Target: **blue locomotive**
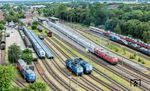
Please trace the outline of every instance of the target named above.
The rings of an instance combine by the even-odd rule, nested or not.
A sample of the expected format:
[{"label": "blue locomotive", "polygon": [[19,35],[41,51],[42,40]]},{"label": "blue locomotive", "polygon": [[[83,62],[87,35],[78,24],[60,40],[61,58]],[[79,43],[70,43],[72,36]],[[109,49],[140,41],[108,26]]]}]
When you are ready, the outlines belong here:
[{"label": "blue locomotive", "polygon": [[36,76],[35,72],[28,67],[26,63],[26,62],[23,61],[25,60],[19,59],[18,62],[17,67],[24,79],[28,82],[35,82],[36,78]]},{"label": "blue locomotive", "polygon": [[78,76],[82,76],[83,72],[83,67],[73,61],[73,59],[67,59],[65,63],[66,63],[66,67],[71,70],[74,74]]},{"label": "blue locomotive", "polygon": [[92,70],[93,70],[93,66],[87,62],[85,61],[81,58],[76,58],[75,57],[74,62],[82,66],[85,74],[91,74]]}]

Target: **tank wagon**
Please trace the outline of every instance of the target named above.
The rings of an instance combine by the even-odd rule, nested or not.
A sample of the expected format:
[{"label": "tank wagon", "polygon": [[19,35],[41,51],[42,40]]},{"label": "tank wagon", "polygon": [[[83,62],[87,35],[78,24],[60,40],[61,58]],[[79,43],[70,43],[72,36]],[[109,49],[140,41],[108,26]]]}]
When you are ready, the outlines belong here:
[{"label": "tank wagon", "polygon": [[29,30],[26,29],[26,27],[23,27],[23,30],[26,35],[30,40],[34,49],[37,54],[39,58],[45,58],[45,52],[35,39],[31,34]]},{"label": "tank wagon", "polygon": [[42,41],[31,31],[29,31],[31,35],[32,35],[42,48],[45,52],[47,57],[47,58],[52,59],[53,59],[54,55],[53,55],[51,50],[42,42],[44,41]]},{"label": "tank wagon", "polygon": [[24,60],[20,59],[19,59],[17,65],[17,67],[24,79],[28,82],[35,82],[36,78],[36,76],[35,72],[28,67],[25,61],[24,63]]},{"label": "tank wagon", "polygon": [[25,44],[26,47],[31,48],[32,46],[32,45],[28,38],[25,36],[23,40]]},{"label": "tank wagon", "polygon": [[78,76],[82,76],[83,72],[83,67],[80,65],[74,62],[73,59],[67,59],[65,63],[67,68],[71,70],[74,74]]},{"label": "tank wagon", "polygon": [[23,32],[22,28],[18,27],[18,30],[20,35],[23,40],[24,40],[25,34]]},{"label": "tank wagon", "polygon": [[106,31],[104,31],[98,28],[92,27],[90,27],[90,30],[95,32],[98,33],[99,33],[107,37],[111,40],[124,45],[138,51],[149,56],[150,56],[150,44],[145,43],[142,41],[138,39],[134,39],[130,37],[117,34],[112,32]]},{"label": "tank wagon", "polygon": [[1,38],[1,46],[0,46],[2,51],[3,49],[4,51],[5,47],[6,42],[5,44],[6,40],[5,33],[3,31]]},{"label": "tank wagon", "polygon": [[[82,46],[83,47],[90,52],[100,57],[101,58],[106,59],[104,60],[112,64],[117,64],[118,62],[118,58],[117,58],[113,55],[112,57],[111,54],[113,54],[104,49],[98,46],[92,42],[88,40],[79,34],[74,31],[69,30],[64,28],[64,27],[58,25],[51,22],[48,22],[49,25],[53,27],[57,30],[65,35],[71,39],[75,42]],[[103,55],[98,54],[101,52]],[[106,56],[103,56],[104,55]]]},{"label": "tank wagon", "polygon": [[82,66],[85,74],[91,74],[92,70],[93,70],[93,66],[87,62],[85,61],[81,58],[76,58],[75,57],[74,62]]}]

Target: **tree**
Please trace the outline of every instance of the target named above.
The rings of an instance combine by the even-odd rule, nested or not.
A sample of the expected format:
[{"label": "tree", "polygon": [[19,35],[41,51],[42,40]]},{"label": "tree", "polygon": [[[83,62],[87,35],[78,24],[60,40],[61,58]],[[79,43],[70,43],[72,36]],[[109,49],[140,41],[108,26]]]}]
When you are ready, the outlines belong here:
[{"label": "tree", "polygon": [[37,29],[38,23],[36,20],[35,22],[33,22],[31,27],[33,30]]},{"label": "tree", "polygon": [[56,8],[56,12],[55,15],[60,18],[63,19],[64,19],[65,16],[64,16],[67,10],[67,8],[65,4],[61,4]]},{"label": "tree", "polygon": [[32,30],[33,30],[37,29],[37,25],[33,25],[31,26]]},{"label": "tree", "polygon": [[11,63],[18,62],[16,61],[20,58],[21,52],[21,51],[20,47],[15,44],[11,45],[8,49],[8,59]]},{"label": "tree", "polygon": [[14,69],[12,65],[4,66],[0,65],[0,91],[7,91],[11,89],[11,82],[13,78],[14,80]]},{"label": "tree", "polygon": [[144,31],[142,36],[144,41],[145,42],[146,42],[150,43],[150,31]]},{"label": "tree", "polygon": [[5,24],[6,22],[2,20],[1,19],[0,24],[6,25]]},{"label": "tree", "polygon": [[17,16],[13,16],[12,19],[12,21],[16,22],[15,23],[19,21],[19,18]]},{"label": "tree", "polygon": [[36,25],[38,25],[38,23],[39,22],[35,21],[31,24]]},{"label": "tree", "polygon": [[12,20],[12,16],[8,15],[5,15],[5,19],[7,22],[11,22]]},{"label": "tree", "polygon": [[121,29],[119,24],[118,23],[114,30],[114,32],[119,33],[117,34],[121,34]]},{"label": "tree", "polygon": [[33,90],[28,88],[24,88],[20,91],[35,91]]},{"label": "tree", "polygon": [[28,86],[30,87],[27,87],[33,91],[47,91],[47,88],[45,83],[37,82],[34,83]]},{"label": "tree", "polygon": [[106,30],[111,30],[112,32],[118,23],[118,19],[116,18],[112,19],[107,20],[105,24]]},{"label": "tree", "polygon": [[0,30],[3,30],[4,29],[4,25],[0,23]]},{"label": "tree", "polygon": [[31,64],[31,63],[33,59],[32,54],[32,50],[28,49],[24,49],[26,50],[23,50],[21,57],[22,56],[21,58],[27,62],[27,64]]}]

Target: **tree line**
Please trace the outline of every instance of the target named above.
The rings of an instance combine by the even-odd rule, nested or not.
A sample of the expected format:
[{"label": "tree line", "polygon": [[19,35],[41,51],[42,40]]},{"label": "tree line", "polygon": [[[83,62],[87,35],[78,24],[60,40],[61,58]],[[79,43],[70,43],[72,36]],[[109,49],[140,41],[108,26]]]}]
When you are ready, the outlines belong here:
[{"label": "tree line", "polygon": [[146,42],[150,43],[150,36],[146,36],[149,35],[150,35],[150,10],[150,5],[146,4],[105,4],[95,3],[91,4],[87,3],[76,3],[62,4],[55,3],[51,4],[46,4],[46,8],[42,9],[38,9],[39,14],[43,14],[45,17],[54,16],[66,21],[84,24],[85,25],[90,26],[90,25],[102,28],[106,30],[112,31],[121,34],[126,35],[143,40],[145,42]]}]

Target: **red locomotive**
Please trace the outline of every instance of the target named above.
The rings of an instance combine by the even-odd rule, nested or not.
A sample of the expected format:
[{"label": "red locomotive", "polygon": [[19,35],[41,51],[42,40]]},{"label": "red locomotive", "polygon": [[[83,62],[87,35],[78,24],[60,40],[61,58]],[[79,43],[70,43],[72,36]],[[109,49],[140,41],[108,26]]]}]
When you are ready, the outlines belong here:
[{"label": "red locomotive", "polygon": [[111,53],[106,51],[106,50],[99,48],[94,48],[94,53],[98,56],[102,58],[108,62],[115,65],[116,64],[118,63],[118,58],[116,57]]}]

